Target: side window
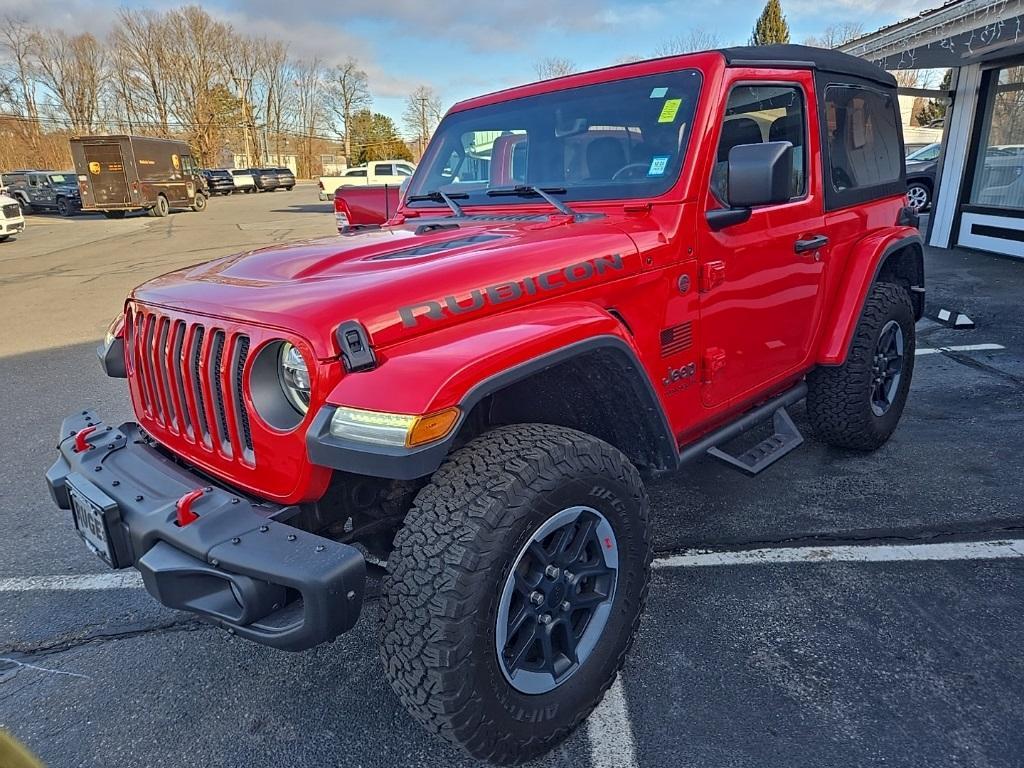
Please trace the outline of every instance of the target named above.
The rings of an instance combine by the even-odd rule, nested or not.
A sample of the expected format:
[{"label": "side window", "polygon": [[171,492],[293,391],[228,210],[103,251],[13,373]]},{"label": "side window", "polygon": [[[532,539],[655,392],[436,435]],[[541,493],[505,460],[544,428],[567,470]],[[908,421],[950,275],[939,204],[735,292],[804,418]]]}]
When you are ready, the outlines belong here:
[{"label": "side window", "polygon": [[393,167],[391,164],[377,164],[376,166],[375,175],[382,176],[391,176],[395,175]]},{"label": "side window", "polygon": [[412,176],[412,169],[407,166],[401,165],[396,165],[395,167],[398,175],[405,177]]},{"label": "side window", "polygon": [[806,146],[807,126],[806,112],[802,90],[795,86],[759,85],[741,85],[733,88],[727,102],[710,188],[721,203],[725,203],[727,195],[729,153],[735,146],[766,142],[789,141],[793,146],[793,164],[791,172],[791,198],[801,197],[806,191],[807,150]]},{"label": "side window", "polygon": [[900,180],[904,166],[900,151],[899,118],[894,96],[869,88],[857,86],[829,86],[825,89],[824,107],[830,177],[833,189],[837,192],[889,185]]}]

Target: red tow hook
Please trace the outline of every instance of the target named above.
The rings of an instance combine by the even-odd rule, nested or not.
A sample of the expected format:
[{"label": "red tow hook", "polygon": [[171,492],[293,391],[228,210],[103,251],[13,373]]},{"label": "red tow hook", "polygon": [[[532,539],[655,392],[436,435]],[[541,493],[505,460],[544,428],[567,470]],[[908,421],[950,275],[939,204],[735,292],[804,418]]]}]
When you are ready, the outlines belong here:
[{"label": "red tow hook", "polygon": [[75,452],[82,452],[92,447],[91,445],[86,442],[87,438],[98,428],[94,425],[91,425],[84,428],[77,432],[75,436],[74,448]]},{"label": "red tow hook", "polygon": [[176,501],[176,517],[178,526],[183,527],[197,520],[199,516],[192,510],[193,503],[199,498],[204,495],[205,491],[201,488],[198,488],[185,494]]}]

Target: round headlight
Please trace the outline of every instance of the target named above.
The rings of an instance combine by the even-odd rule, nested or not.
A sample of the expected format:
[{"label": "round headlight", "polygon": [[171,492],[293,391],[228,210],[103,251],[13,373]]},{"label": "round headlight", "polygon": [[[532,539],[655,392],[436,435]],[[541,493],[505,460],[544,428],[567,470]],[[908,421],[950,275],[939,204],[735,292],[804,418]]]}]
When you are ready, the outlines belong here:
[{"label": "round headlight", "polygon": [[310,402],[310,374],[304,358],[299,350],[290,343],[286,342],[281,345],[279,356],[279,377],[282,388],[289,402],[299,413],[304,415],[308,410]]}]

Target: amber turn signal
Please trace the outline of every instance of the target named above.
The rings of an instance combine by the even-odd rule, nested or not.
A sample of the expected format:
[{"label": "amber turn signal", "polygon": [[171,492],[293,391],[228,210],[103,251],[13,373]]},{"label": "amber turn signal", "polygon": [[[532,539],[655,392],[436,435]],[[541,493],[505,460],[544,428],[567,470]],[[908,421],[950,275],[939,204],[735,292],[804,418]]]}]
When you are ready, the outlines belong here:
[{"label": "amber turn signal", "polygon": [[457,407],[451,407],[433,414],[419,417],[407,434],[406,447],[414,447],[438,440],[448,435],[456,425],[460,412]]}]

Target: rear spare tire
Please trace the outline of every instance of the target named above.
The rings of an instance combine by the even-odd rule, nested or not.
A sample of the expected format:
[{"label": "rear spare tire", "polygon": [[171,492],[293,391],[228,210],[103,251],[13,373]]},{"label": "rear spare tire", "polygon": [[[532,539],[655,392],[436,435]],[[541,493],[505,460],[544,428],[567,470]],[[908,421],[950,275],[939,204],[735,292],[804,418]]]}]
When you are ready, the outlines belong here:
[{"label": "rear spare tire", "polygon": [[396,539],[383,589],[382,653],[388,678],[407,709],[423,726],[479,758],[502,764],[520,763],[545,752],[565,738],[596,706],[619,672],[636,632],[647,591],[652,551],[647,496],[637,470],[619,450],[587,434],[551,425],[530,424],[503,427],[483,435],[450,456],[416,498]]},{"label": "rear spare tire", "polygon": [[808,377],[807,411],[813,429],[819,438],[838,447],[872,451],[885,443],[896,428],[904,408],[913,373],[916,342],[914,312],[908,292],[903,286],[880,282],[872,286],[856,329],[847,359],[843,365],[816,368]]}]

